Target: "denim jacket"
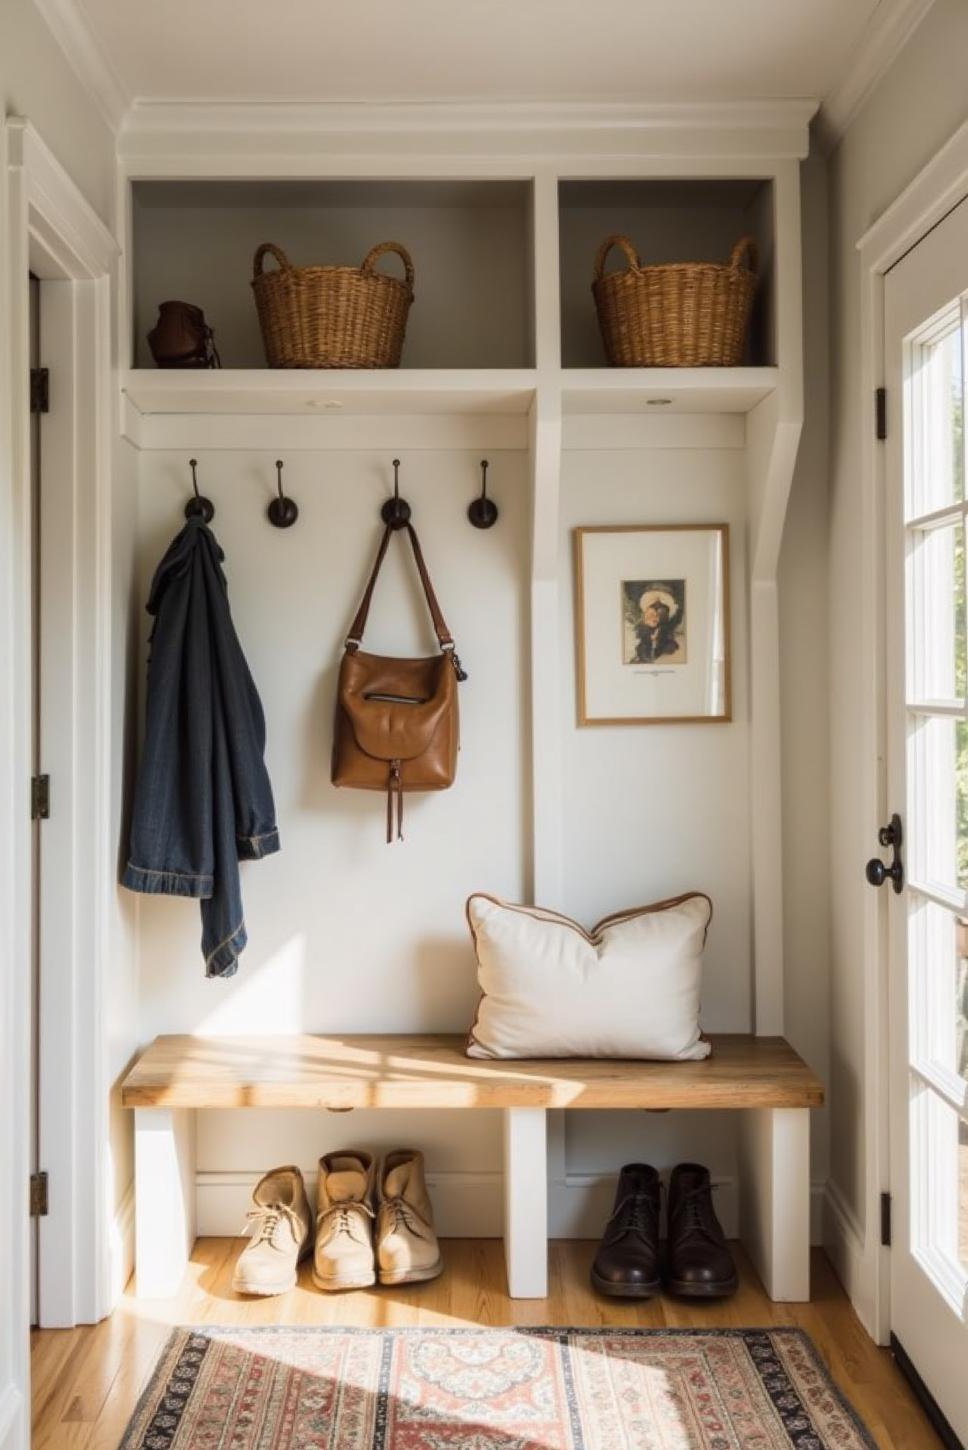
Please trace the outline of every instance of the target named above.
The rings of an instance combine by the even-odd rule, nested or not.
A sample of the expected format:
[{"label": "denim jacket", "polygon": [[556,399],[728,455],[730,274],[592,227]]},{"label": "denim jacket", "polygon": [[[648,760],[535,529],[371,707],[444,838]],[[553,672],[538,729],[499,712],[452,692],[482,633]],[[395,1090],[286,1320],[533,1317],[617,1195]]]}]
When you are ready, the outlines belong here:
[{"label": "denim jacket", "polygon": [[190,519],[171,543],[154,576],[147,608],[153,619],[148,670],[146,731],[134,802],[129,857],[121,882],[134,891],[199,898],[201,902],[202,948],[208,976],[232,976],[246,942],[238,860],[260,858],[280,849],[272,793],[264,761],[265,723],[262,707],[231,619],[221,549],[209,528],[198,518]]}]

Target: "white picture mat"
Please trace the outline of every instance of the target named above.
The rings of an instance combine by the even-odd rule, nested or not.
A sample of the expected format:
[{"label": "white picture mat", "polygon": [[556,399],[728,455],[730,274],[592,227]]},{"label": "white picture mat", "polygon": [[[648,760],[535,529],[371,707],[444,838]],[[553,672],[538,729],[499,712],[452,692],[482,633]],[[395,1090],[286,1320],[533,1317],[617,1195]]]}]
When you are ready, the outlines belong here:
[{"label": "white picture mat", "polygon": [[[726,682],[726,525],[696,528],[579,530],[575,561],[581,573],[578,591],[580,610],[578,622],[584,677],[583,715],[587,721],[620,719],[725,718],[727,713]],[[625,664],[623,660],[622,588],[625,581],[685,580],[686,663]]]}]

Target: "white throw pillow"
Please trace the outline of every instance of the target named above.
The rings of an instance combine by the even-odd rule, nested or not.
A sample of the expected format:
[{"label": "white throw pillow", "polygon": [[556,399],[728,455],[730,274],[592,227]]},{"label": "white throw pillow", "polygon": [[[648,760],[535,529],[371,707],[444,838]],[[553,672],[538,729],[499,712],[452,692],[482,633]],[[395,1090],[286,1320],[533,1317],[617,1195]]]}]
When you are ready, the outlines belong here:
[{"label": "white throw pillow", "polygon": [[481,893],[467,901],[467,916],[476,950],[482,997],[468,1039],[467,1056],[478,1058],[529,1058],[704,1059],[711,1046],[700,1034],[699,1017],[702,950],[712,913],[711,899],[697,892],[610,916],[587,933],[573,920],[542,909],[509,904]]}]

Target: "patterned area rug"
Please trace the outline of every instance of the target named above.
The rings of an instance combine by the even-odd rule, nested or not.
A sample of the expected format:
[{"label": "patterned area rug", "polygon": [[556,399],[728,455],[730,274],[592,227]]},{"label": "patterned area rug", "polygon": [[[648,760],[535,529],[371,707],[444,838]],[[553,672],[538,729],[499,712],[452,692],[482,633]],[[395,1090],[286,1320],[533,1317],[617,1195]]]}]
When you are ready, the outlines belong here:
[{"label": "patterned area rug", "polygon": [[807,1335],[795,1328],[738,1330],[464,1329],[205,1328],[174,1331],[119,1450],[451,1450],[687,1450],[873,1450],[873,1440],[832,1381]]}]

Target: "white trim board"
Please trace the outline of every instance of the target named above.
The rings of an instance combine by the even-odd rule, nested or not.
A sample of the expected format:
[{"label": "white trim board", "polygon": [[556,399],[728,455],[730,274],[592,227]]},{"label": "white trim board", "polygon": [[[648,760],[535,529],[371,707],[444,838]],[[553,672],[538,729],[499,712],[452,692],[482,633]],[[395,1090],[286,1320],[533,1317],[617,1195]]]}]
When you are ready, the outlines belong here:
[{"label": "white trim board", "polygon": [[250,157],[250,174],[265,174],[267,155],[305,156],[311,175],[325,155],[328,172],[339,158],[345,158],[345,175],[361,174],[362,158],[425,154],[458,174],[473,175],[477,164],[494,167],[494,158],[521,158],[530,165],[538,157],[597,154],[626,159],[641,173],[643,157],[669,158],[674,173],[685,157],[717,158],[740,175],[757,158],[803,159],[809,147],[808,125],[817,108],[817,101],[798,99],[770,101],[651,103],[571,102],[289,102],[272,97],[240,102],[138,99],[127,112],[119,136],[119,151],[131,174],[140,174],[136,161],[163,157],[169,171],[176,156],[182,175],[192,174],[181,163],[197,156]]},{"label": "white trim board", "polygon": [[17,1450],[27,1443],[27,1434],[24,1422],[25,1400],[16,1384],[8,1383],[0,1392],[0,1450]]},{"label": "white trim board", "polygon": [[[46,636],[58,652],[44,662],[52,692],[44,734],[55,804],[44,835],[42,999],[40,1014],[42,1156],[52,1182],[52,1214],[41,1222],[41,1324],[64,1325],[99,1318],[108,1308],[107,1138],[108,1090],[100,979],[90,965],[106,960],[106,910],[114,874],[110,822],[110,507],[112,434],[110,330],[111,294],[118,249],[112,237],[30,123],[13,117],[4,124],[4,246],[7,296],[12,324],[6,328],[3,367],[12,379],[10,435],[9,494],[12,600],[9,615],[10,650],[0,650],[0,695],[19,703],[8,758],[15,794],[3,876],[13,878],[15,934],[5,959],[30,982],[27,912],[29,865],[29,638],[29,415],[26,393],[29,364],[26,301],[29,269],[38,274],[49,301],[45,325],[49,344],[56,348],[60,392],[43,426],[48,463],[42,502],[58,576],[42,602]],[[23,1056],[30,1038],[25,1016],[17,1012],[10,1060],[28,1081]],[[26,1136],[26,1098],[22,1088],[4,1097],[14,1118],[11,1137]],[[27,1311],[12,1288],[7,1303],[26,1333]],[[27,1168],[18,1161],[9,1183],[22,1185]]]},{"label": "white trim board", "polygon": [[864,1236],[861,1229],[836,1183],[829,1180],[822,1196],[822,1228],[821,1241],[831,1263],[861,1322],[870,1335],[876,1338],[875,1298],[871,1281],[871,1264],[865,1251]]}]

